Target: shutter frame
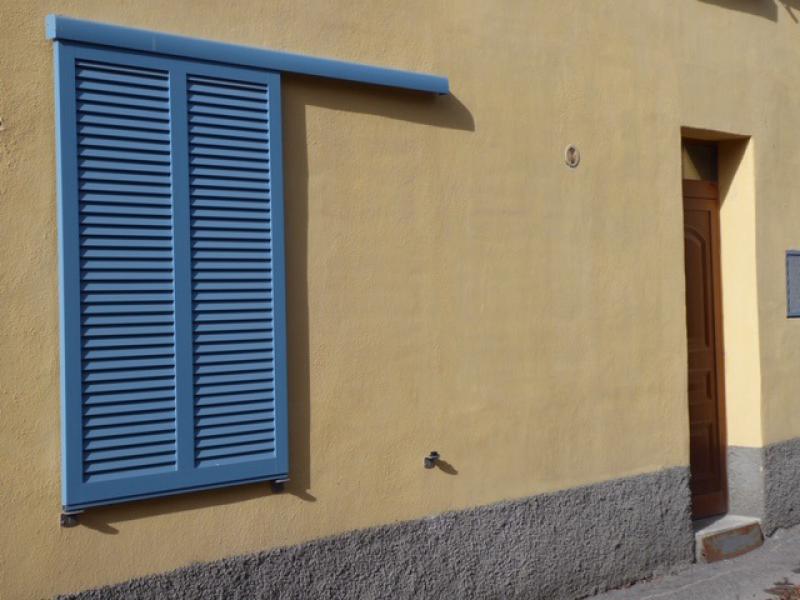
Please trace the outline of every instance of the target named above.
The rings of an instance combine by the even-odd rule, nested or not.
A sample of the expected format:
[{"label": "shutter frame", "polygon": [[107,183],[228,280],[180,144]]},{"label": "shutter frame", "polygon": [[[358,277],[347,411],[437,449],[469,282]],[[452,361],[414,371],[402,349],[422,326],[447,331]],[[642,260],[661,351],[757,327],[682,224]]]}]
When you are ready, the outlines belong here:
[{"label": "shutter frame", "polygon": [[61,368],[62,478],[62,505],[68,507],[72,498],[79,495],[78,482],[82,481],[82,413],[72,409],[70,399],[81,396],[80,300],[78,203],[77,129],[76,125],[75,62],[74,47],[57,41],[54,45],[56,110],[57,167],[60,301]]},{"label": "shutter frame", "polygon": [[[288,436],[283,213],[282,151],[280,119],[280,76],[275,73],[206,63],[152,54],[146,54],[57,41],[54,45],[55,67],[61,332],[62,503],[66,510],[79,510],[88,507],[250,482],[286,478],[288,474]],[[132,477],[94,483],[85,481],[83,356],[82,345],[80,220],[76,61],[86,59],[168,72],[170,117],[172,241],[175,383],[175,470],[152,475]],[[271,103],[269,144],[272,178],[268,201],[272,212],[273,303],[275,391],[275,458],[220,468],[197,469],[194,464],[194,421],[191,259],[188,129],[188,97],[185,88],[187,74],[196,72],[220,77],[256,79],[268,87]]]}]

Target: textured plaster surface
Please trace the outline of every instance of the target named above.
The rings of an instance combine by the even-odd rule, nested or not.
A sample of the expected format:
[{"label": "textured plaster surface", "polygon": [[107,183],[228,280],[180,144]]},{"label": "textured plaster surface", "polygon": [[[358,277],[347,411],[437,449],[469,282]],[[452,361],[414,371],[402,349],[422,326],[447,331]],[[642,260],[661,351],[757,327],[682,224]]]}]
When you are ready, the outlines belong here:
[{"label": "textured plaster surface", "polygon": [[766,540],[763,546],[752,552],[737,558],[710,564],[704,563],[695,564],[675,574],[657,577],[624,590],[619,590],[597,596],[592,600],[778,600],[787,596],[780,596],[780,587],[789,583],[800,584],[798,569],[800,553],[800,526],[789,530],[782,530]]},{"label": "textured plaster surface", "polygon": [[777,529],[790,527],[800,524],[800,437],[760,448],[728,447],[728,470],[730,505],[729,513],[757,517],[761,519],[764,533],[769,535]]},{"label": "textured plaster surface", "polygon": [[772,533],[775,529],[790,527],[800,523],[800,438],[771,445],[763,449],[766,504],[765,533]]},{"label": "textured plaster surface", "polygon": [[262,599],[285,598],[358,598],[364,600],[389,598],[428,599],[526,599],[571,600],[686,564],[692,559],[693,539],[690,524],[687,470],[680,467],[655,473],[396,524],[358,531],[297,546],[204,564],[61,598],[75,600],[174,600],[190,598]]},{"label": "textured plaster surface", "polygon": [[758,139],[722,141],[718,145],[718,170],[720,205],[720,250],[722,285],[723,354],[725,411],[727,445],[743,447],[760,447],[764,445],[762,414],[762,378],[761,374],[756,223],[757,207],[755,167]]},{"label": "textured plaster surface", "polygon": [[[0,42],[0,194],[0,399],[0,502],[6,511],[0,546],[0,594],[15,600],[48,597],[230,556],[301,543],[340,533],[688,464],[684,308],[680,188],[680,109],[676,40],[697,4],[626,0],[612,3],[516,2],[503,9],[493,2],[348,2],[344,0],[173,0],[3,0]],[[291,480],[284,495],[270,495],[268,486],[251,485],[90,510],[79,527],[61,530],[57,266],[52,57],[43,24],[48,12],[235,43],[447,75],[455,95],[435,97],[291,76],[283,86]],[[584,159],[577,170],[563,164],[563,148],[576,142]],[[435,448],[453,468],[422,469],[422,458]],[[696,27],[707,39],[711,15]],[[713,38],[692,56],[706,56]],[[770,45],[751,37],[756,52]]]},{"label": "textured plaster surface", "polygon": [[[261,0],[0,0],[0,438],[0,502],[5,512],[0,542],[0,596],[23,600],[80,590],[216,559],[301,543],[321,537],[689,464],[680,151],[681,125],[752,135],[753,210],[739,213],[741,223],[755,223],[756,273],[746,264],[744,315],[750,320],[757,300],[761,384],[748,375],[743,399],[763,397],[762,417],[764,443],[800,436],[800,377],[800,320],[785,319],[784,252],[797,244],[800,107],[800,80],[789,76],[800,62],[799,24],[776,2],[657,0],[490,2]],[[288,76],[283,89],[285,161],[291,478],[286,494],[271,497],[265,486],[246,486],[92,510],[68,531],[58,526],[60,503],[58,317],[52,53],[42,28],[48,12],[191,36],[448,75],[455,95],[437,98]],[[435,448],[453,467],[448,471],[422,469],[422,457]],[[563,149],[576,143],[583,160],[576,170],[563,165]],[[757,445],[761,429],[753,425],[730,443]],[[727,262],[737,278],[738,259]]]}]

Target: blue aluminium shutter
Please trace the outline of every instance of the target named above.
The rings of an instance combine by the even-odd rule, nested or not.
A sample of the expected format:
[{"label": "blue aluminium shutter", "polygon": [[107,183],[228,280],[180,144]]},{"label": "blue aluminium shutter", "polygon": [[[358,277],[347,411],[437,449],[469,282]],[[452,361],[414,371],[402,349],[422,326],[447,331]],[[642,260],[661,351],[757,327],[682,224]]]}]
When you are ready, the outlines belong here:
[{"label": "blue aluminium shutter", "polygon": [[56,64],[62,329],[63,504],[67,510],[244,482],[286,478],[288,471],[284,298],[280,78],[276,73],[68,43],[55,43]]}]

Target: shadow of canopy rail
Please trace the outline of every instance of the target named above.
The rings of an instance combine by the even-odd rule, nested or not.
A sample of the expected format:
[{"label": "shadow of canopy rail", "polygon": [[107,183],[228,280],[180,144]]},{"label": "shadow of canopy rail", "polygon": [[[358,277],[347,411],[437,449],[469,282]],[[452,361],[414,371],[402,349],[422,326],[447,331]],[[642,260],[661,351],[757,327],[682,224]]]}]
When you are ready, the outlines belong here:
[{"label": "shadow of canopy rail", "polygon": [[747,13],[774,21],[778,20],[780,7],[782,7],[795,23],[800,23],[800,0],[697,0],[701,3],[712,4],[723,8]]}]

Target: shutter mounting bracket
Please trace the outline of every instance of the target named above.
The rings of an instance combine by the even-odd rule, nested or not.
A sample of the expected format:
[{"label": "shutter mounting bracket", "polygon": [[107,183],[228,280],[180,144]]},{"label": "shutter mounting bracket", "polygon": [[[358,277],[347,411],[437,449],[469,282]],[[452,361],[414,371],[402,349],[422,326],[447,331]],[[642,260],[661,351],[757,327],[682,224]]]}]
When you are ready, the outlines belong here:
[{"label": "shutter mounting bracket", "polygon": [[83,513],[83,511],[72,511],[70,512],[62,512],[60,515],[60,526],[64,528],[69,528],[77,526],[79,523],[79,515]]},{"label": "shutter mounting bracket", "polygon": [[430,452],[430,454],[424,458],[424,468],[429,469],[433,469],[440,460],[441,456],[440,456],[439,452],[434,450]]},{"label": "shutter mounting bracket", "polygon": [[273,493],[280,493],[284,491],[285,484],[291,481],[287,478],[285,479],[279,479],[270,481],[271,489]]}]

